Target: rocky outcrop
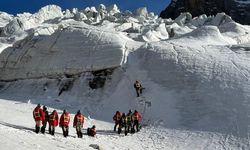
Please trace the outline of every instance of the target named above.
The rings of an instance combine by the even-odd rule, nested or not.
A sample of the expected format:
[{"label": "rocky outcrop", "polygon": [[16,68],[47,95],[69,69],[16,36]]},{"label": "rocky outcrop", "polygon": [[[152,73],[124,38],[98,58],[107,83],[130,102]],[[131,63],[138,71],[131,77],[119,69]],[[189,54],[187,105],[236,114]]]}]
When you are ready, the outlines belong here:
[{"label": "rocky outcrop", "polygon": [[183,12],[190,12],[194,17],[197,16],[204,14],[209,15],[216,15],[217,13],[224,12],[229,15],[236,21],[243,24],[250,24],[250,1],[248,0],[240,0],[242,1],[236,0],[173,0],[170,4],[165,10],[161,12],[160,17],[165,18],[171,18],[173,19],[177,17]]}]

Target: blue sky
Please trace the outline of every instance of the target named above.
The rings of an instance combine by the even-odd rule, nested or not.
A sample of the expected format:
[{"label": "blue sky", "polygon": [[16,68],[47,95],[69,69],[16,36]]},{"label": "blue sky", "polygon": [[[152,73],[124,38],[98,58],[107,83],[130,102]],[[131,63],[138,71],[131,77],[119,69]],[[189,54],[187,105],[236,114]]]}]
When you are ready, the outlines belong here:
[{"label": "blue sky", "polygon": [[72,8],[78,8],[82,9],[88,6],[97,6],[102,3],[103,4],[107,6],[116,3],[121,10],[129,10],[133,11],[137,8],[146,6],[150,12],[155,12],[153,13],[159,14],[161,10],[165,9],[170,2],[170,0],[0,0],[0,11],[3,11],[12,14],[20,13],[25,12],[29,12],[34,13],[42,7],[49,4],[54,4],[58,5],[64,10],[67,8],[71,9]]}]

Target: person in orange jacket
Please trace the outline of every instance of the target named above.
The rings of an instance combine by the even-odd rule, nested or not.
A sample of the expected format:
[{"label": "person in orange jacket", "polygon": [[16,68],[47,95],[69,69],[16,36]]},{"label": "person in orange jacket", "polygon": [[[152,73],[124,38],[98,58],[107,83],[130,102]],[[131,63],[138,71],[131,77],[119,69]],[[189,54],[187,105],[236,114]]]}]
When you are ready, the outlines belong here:
[{"label": "person in orange jacket", "polygon": [[81,113],[79,109],[78,111],[74,118],[73,127],[77,129],[76,130],[78,138],[82,138],[82,133],[81,129],[83,128],[84,121],[84,117]]},{"label": "person in orange jacket", "polygon": [[67,137],[68,135],[69,130],[69,126],[68,126],[70,121],[70,117],[69,113],[65,110],[64,109],[62,116],[61,114],[59,126],[63,128],[62,129],[64,137]]},{"label": "person in orange jacket", "polygon": [[41,106],[39,103],[37,106],[33,111],[33,117],[35,121],[36,125],[35,128],[35,132],[38,133],[39,133],[40,129],[45,118],[44,117],[44,113],[42,109],[41,110]]},{"label": "person in orange jacket", "polygon": [[113,116],[113,120],[115,121],[114,131],[116,131],[117,125],[119,125],[121,121],[122,113],[118,111],[115,112],[117,113]]},{"label": "person in orange jacket", "polygon": [[58,115],[56,110],[54,110],[49,116],[49,134],[54,135],[55,131],[55,127],[59,126],[58,125]]},{"label": "person in orange jacket", "polygon": [[92,128],[88,128],[87,131],[87,135],[92,136],[94,137],[96,134],[96,127],[97,126],[93,125]]},{"label": "person in orange jacket", "polygon": [[138,133],[141,119],[141,117],[140,113],[136,110],[135,110],[132,116],[133,124],[133,129],[132,127],[133,132],[135,132],[135,128],[136,126],[136,130]]}]

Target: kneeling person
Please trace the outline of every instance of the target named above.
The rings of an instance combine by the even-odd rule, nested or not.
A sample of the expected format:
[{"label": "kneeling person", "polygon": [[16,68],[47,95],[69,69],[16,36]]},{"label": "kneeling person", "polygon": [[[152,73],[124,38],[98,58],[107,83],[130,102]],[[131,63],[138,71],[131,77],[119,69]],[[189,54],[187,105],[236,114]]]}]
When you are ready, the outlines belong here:
[{"label": "kneeling person", "polygon": [[94,137],[96,134],[96,128],[94,124],[92,127],[93,128],[88,128],[87,131],[87,135],[92,136]]}]

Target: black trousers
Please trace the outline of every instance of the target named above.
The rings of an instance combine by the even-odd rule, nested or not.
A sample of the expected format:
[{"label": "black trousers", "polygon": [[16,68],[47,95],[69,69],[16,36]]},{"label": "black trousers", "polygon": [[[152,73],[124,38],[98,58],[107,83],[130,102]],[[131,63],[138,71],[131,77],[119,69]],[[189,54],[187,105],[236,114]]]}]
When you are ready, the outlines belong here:
[{"label": "black trousers", "polygon": [[67,137],[69,132],[69,127],[67,126],[62,126],[62,129],[64,137]]},{"label": "black trousers", "polygon": [[54,135],[55,131],[55,126],[50,126],[49,124],[49,134]]},{"label": "black trousers", "polygon": [[136,88],[136,93],[138,98],[140,95],[141,93],[142,95],[142,88]]},{"label": "black trousers", "polygon": [[124,132],[126,136],[128,132],[128,128],[127,124],[120,124],[118,128],[118,133],[119,135],[122,131],[122,128],[124,128]]},{"label": "black trousers", "polygon": [[44,120],[43,125],[41,128],[41,133],[45,133],[45,130],[47,126],[47,122],[49,121],[45,121]]},{"label": "black trousers", "polygon": [[139,121],[138,120],[134,120],[133,129],[135,132],[135,126],[136,128],[137,133],[139,130]]}]

